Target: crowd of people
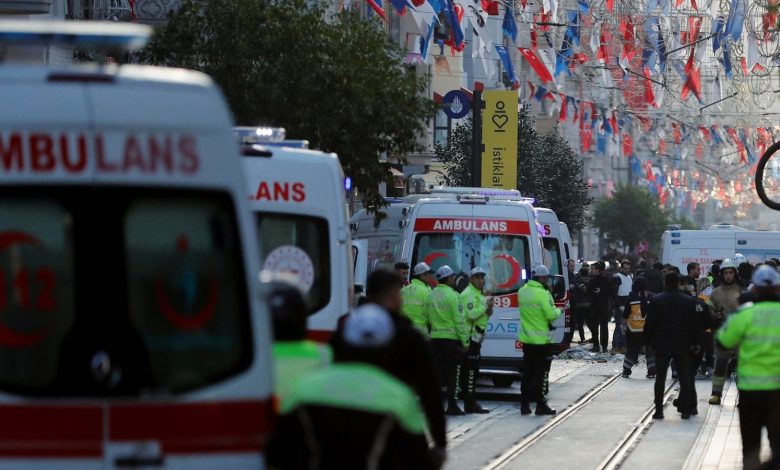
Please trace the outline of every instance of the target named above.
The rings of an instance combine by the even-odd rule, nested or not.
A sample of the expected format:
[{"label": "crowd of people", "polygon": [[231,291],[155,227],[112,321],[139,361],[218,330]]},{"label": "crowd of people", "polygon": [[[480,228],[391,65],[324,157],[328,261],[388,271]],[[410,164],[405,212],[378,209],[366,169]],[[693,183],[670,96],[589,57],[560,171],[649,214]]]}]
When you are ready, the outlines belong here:
[{"label": "crowd of people", "polygon": [[[490,412],[476,401],[475,384],[478,376],[481,346],[494,302],[485,289],[485,270],[475,267],[464,277],[445,265],[434,272],[425,262],[410,267],[399,262],[395,272],[378,270],[369,275],[362,305],[342,319],[328,346],[306,341],[307,309],[302,291],[288,282],[269,281],[268,303],[274,323],[278,422],[266,455],[271,468],[441,468],[446,456],[446,416]],[[608,351],[610,321],[614,321],[612,351],[625,353],[623,377],[630,378],[641,353],[646,356],[647,378],[655,378],[655,419],[664,419],[664,392],[669,367],[681,388],[674,405],[684,420],[698,413],[695,378],[712,378],[711,405],[720,405],[725,380],[738,362],[737,370],[745,469],[758,467],[762,426],[768,428],[773,455],[780,457],[780,278],[775,259],[754,266],[737,257],[713,263],[705,275],[697,263],[690,263],[683,275],[676,266],[640,263],[636,270],[628,259],[620,261],[619,272],[611,272],[604,261],[585,265],[577,272],[574,260],[568,262],[573,313],[580,342],[586,341],[585,326],[591,331],[592,351]],[[529,279],[518,291],[519,342],[523,344],[521,415],[531,414],[532,403],[538,416],[557,413],[548,405],[545,381],[552,359],[550,333],[561,311],[554,306],[549,269],[542,265],[532,268]]]}]

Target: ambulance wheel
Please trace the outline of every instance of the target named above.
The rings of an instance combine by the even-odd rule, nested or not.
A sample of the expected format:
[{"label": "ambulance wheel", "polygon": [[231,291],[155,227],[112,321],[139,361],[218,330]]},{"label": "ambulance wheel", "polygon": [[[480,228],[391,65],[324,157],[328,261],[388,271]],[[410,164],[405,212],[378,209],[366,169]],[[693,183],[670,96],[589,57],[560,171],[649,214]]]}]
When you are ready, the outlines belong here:
[{"label": "ambulance wheel", "polygon": [[510,387],[513,383],[514,381],[511,377],[499,376],[493,376],[492,381],[495,387],[506,388]]},{"label": "ambulance wheel", "polygon": [[773,200],[766,192],[764,185],[764,170],[769,160],[780,148],[780,142],[776,142],[767,149],[760,159],[756,168],[755,179],[755,185],[757,194],[763,203],[771,209],[780,211],[780,201]]}]

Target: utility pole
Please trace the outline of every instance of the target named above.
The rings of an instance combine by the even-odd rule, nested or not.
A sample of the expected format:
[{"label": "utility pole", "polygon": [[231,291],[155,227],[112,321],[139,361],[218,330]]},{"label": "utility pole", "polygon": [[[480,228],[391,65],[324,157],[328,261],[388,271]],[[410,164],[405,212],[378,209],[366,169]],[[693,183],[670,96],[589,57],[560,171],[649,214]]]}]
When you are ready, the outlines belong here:
[{"label": "utility pole", "polygon": [[481,84],[477,83],[473,92],[472,105],[472,147],[471,170],[471,187],[481,187],[481,159],[484,146],[482,142],[482,112],[483,108],[482,93],[482,88]]}]

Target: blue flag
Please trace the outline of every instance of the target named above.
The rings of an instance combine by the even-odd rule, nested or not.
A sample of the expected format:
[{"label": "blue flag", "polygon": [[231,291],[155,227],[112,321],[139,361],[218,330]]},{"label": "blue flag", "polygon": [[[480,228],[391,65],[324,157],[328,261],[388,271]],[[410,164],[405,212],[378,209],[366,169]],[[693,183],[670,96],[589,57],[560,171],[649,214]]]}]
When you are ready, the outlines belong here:
[{"label": "blue flag", "polygon": [[741,38],[746,13],[745,10],[746,9],[745,0],[732,0],[728,18],[726,23],[725,32],[731,36],[732,40],[736,41]]},{"label": "blue flag", "polygon": [[502,30],[504,34],[507,38],[512,40],[515,44],[517,40],[518,30],[513,13],[512,8],[506,7],[505,14],[502,25]]},{"label": "blue flag", "polygon": [[[495,47],[504,67],[505,72],[509,80],[514,84],[519,84],[519,80],[516,74],[510,57],[507,48],[504,46],[495,45]],[[541,89],[543,87],[538,87]]]},{"label": "blue flag", "polygon": [[443,8],[447,22],[450,27],[455,47],[460,47],[462,44],[465,38],[456,13],[454,7],[453,0],[446,0],[444,3]]},{"label": "blue flag", "polygon": [[534,95],[534,99],[535,99],[540,102],[541,102],[543,98],[547,95],[548,91],[545,87],[541,86],[538,86],[536,91]]}]

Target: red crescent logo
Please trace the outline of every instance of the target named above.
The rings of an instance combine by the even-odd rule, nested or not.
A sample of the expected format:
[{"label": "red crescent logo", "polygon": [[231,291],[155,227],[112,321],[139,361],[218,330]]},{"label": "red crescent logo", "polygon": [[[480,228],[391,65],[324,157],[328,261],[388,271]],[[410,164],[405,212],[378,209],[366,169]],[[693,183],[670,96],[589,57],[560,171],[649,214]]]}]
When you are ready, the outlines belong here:
[{"label": "red crescent logo", "polygon": [[497,287],[504,289],[510,288],[517,284],[520,278],[520,272],[521,270],[519,262],[512,256],[507,254],[500,255],[494,256],[494,259],[500,259],[505,261],[511,265],[512,269],[512,274],[506,282],[501,284],[497,284]]},{"label": "red crescent logo", "polygon": [[170,302],[165,292],[163,282],[158,280],[155,284],[155,294],[161,311],[168,321],[181,330],[186,331],[191,331],[201,329],[212,318],[215,311],[217,303],[218,285],[216,279],[210,279],[208,297],[205,305],[199,310],[192,315],[185,315],[178,311]]},{"label": "red crescent logo", "polygon": [[[48,328],[37,332],[27,333],[18,332],[4,325],[0,324],[0,344],[10,348],[27,348],[33,346],[43,340],[48,333]],[[14,245],[21,244],[27,244],[43,248],[43,244],[37,238],[30,234],[19,231],[8,231],[0,233],[0,252]]]},{"label": "red crescent logo", "polygon": [[430,266],[431,266],[436,259],[444,257],[445,258],[449,258],[447,257],[449,256],[444,253],[440,252],[435,252],[428,255],[424,258],[424,262]]}]

